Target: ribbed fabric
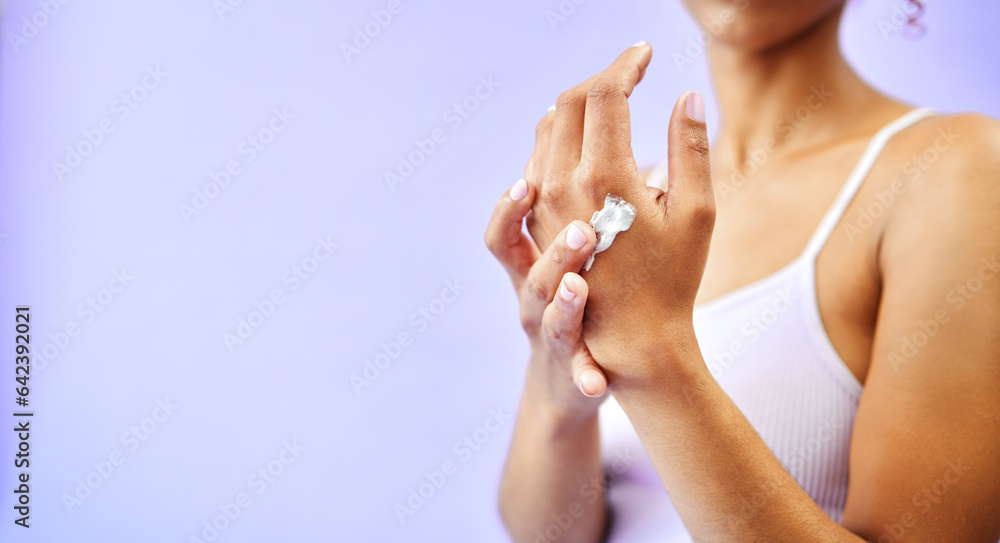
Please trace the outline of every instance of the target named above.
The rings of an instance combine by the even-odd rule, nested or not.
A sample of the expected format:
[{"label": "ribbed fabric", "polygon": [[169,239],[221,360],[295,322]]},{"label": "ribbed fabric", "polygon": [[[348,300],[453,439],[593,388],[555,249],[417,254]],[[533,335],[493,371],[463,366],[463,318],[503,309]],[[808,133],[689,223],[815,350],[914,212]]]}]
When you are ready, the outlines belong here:
[{"label": "ribbed fabric", "polygon": [[[891,136],[933,113],[918,107],[881,129],[873,138],[802,253],[796,260],[772,275],[695,308],[694,323],[700,349],[712,374],[793,478],[833,520],[840,522],[847,493],[850,437],[862,386],[837,355],[826,333],[819,314],[815,282],[815,260]],[[610,543],[691,541],[629,421],[612,397],[601,408],[602,447],[612,475],[608,496],[614,515]],[[753,504],[745,504],[743,509],[718,514],[738,516],[753,513]]]}]

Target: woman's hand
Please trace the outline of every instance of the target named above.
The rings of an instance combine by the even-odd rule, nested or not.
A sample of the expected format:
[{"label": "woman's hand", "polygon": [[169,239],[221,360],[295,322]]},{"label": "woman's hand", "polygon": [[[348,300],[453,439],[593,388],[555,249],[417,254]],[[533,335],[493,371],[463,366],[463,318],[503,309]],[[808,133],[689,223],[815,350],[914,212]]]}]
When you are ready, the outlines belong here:
[{"label": "woman's hand", "polygon": [[701,280],[715,217],[714,193],[711,180],[702,95],[688,92],[676,104],[669,124],[669,188],[667,192],[647,186],[638,172],[632,151],[628,97],[643,75],[652,55],[651,47],[643,43],[626,50],[607,70],[559,96],[555,109],[539,124],[536,147],[528,166],[527,179],[539,194],[528,217],[529,232],[541,248],[554,239],[561,226],[575,220],[588,220],[609,193],[622,197],[637,208],[637,217],[629,230],[620,234],[608,250],[599,254],[591,270],[583,274],[590,288],[584,321],[584,337],[587,347],[615,386],[641,383],[653,371],[662,370],[649,363],[666,342],[683,343],[685,348],[697,348],[690,319]]},{"label": "woman's hand", "polygon": [[530,340],[531,350],[525,392],[550,410],[551,414],[561,420],[580,420],[595,415],[607,386],[606,379],[581,339],[583,314],[588,295],[587,283],[577,273],[595,245],[595,234],[585,221],[575,221],[557,234],[543,253],[522,231],[522,223],[535,198],[535,189],[522,179],[498,201],[485,235],[486,245],[506,269],[514,285],[521,307],[520,314],[522,325]]}]

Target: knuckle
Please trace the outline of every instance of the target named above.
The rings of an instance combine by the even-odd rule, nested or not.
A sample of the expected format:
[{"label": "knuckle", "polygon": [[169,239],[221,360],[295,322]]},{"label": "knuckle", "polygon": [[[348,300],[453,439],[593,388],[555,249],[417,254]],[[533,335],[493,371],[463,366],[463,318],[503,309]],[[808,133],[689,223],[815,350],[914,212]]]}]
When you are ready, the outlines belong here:
[{"label": "knuckle", "polygon": [[568,253],[569,249],[561,239],[559,243],[554,244],[554,249],[550,256],[550,261],[553,266],[560,270],[568,268],[571,260],[571,255]]},{"label": "knuckle", "polygon": [[498,239],[495,233],[488,229],[484,236],[484,241],[487,248],[494,256],[500,258],[502,250],[501,244]]},{"label": "knuckle", "polygon": [[561,183],[550,182],[545,184],[542,188],[541,200],[545,203],[546,207],[550,209],[560,209],[565,198],[564,189]]},{"label": "knuckle", "polygon": [[535,133],[536,137],[536,141],[541,140],[550,132],[552,125],[552,115],[546,115],[536,124]]},{"label": "knuckle", "polygon": [[545,324],[544,331],[545,337],[549,340],[553,342],[563,343],[571,341],[575,339],[574,330],[566,321],[559,319],[554,319],[554,322],[549,322]]},{"label": "knuckle", "polygon": [[523,305],[522,304],[520,312],[520,321],[523,330],[530,335],[537,334],[541,324],[539,317]]},{"label": "knuckle", "polygon": [[577,105],[583,98],[580,91],[576,87],[562,92],[557,98],[556,103],[556,109],[557,115],[561,112],[573,111]]},{"label": "knuckle", "polygon": [[601,201],[610,188],[608,181],[619,175],[622,169],[617,167],[617,163],[612,160],[606,160],[593,157],[584,159],[577,167],[575,185],[579,193],[595,201]]},{"label": "knuckle", "polygon": [[709,203],[700,203],[691,208],[689,218],[692,227],[700,231],[711,231],[714,227],[716,216],[716,210],[715,206]]},{"label": "knuckle", "polygon": [[559,311],[553,311],[552,308],[543,315],[541,330],[542,334],[550,344],[565,344],[574,342],[579,336],[579,326],[575,326],[569,316]]},{"label": "knuckle", "polygon": [[621,86],[606,78],[602,77],[593,83],[588,91],[587,98],[588,103],[603,103],[613,99],[617,96],[623,93]]},{"label": "knuckle", "polygon": [[543,302],[547,302],[549,298],[549,290],[547,287],[539,277],[537,273],[529,273],[529,274],[525,282],[525,290],[527,295],[531,298]]},{"label": "knuckle", "polygon": [[501,207],[499,201],[494,210],[493,216],[491,218],[485,229],[483,236],[484,241],[488,249],[493,253],[497,243],[497,231],[496,224]]},{"label": "knuckle", "polygon": [[495,254],[495,244],[494,237],[488,227],[484,235],[484,242],[486,246],[490,251],[491,253]]},{"label": "knuckle", "polygon": [[692,153],[698,156],[707,156],[709,152],[709,145],[704,133],[700,129],[687,134],[684,137],[684,143],[686,148]]}]

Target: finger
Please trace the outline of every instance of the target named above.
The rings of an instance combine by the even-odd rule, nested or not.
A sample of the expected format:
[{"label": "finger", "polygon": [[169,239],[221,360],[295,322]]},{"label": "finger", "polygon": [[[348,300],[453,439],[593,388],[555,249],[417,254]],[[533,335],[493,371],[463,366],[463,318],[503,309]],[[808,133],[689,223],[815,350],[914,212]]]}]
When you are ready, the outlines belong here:
[{"label": "finger", "polygon": [[[561,94],[557,100],[550,152],[549,171],[556,178],[576,167],[580,160],[584,137],[584,118],[587,102],[587,96],[594,84],[606,74],[606,70],[593,76],[581,84]],[[642,50],[646,51],[647,56],[651,56],[651,49],[646,42],[639,42],[624,53],[613,63],[612,68],[624,56]],[[642,80],[648,60],[642,66],[635,84]]]},{"label": "finger", "polygon": [[536,189],[540,186],[544,179],[550,145],[554,116],[555,106],[551,106],[545,116],[536,124],[535,141],[535,145],[531,156],[525,168],[525,177],[528,182],[534,185]]},{"label": "finger", "polygon": [[607,378],[586,350],[581,341],[583,316],[588,294],[588,286],[584,279],[575,273],[570,272],[564,274],[554,299],[547,307],[543,316],[542,328],[549,348],[571,357],[571,368],[573,383],[586,395],[592,397],[602,396],[607,388]]},{"label": "finger", "polygon": [[667,214],[679,214],[710,227],[714,224],[715,210],[714,189],[712,183],[709,153],[709,145],[705,121],[704,102],[702,95],[695,91],[690,91],[681,97],[675,105],[671,117],[668,130],[668,188],[665,194]]},{"label": "finger", "polygon": [[484,236],[487,247],[507,270],[515,286],[519,288],[531,267],[540,255],[540,251],[532,240],[522,232],[522,223],[525,215],[531,208],[536,190],[522,178],[498,200]]},{"label": "finger", "polygon": [[607,389],[608,385],[606,376],[589,355],[588,356],[576,358],[582,362],[574,368],[574,381],[583,394],[590,397],[598,397],[603,396]]},{"label": "finger", "polygon": [[579,271],[596,243],[596,235],[588,223],[579,220],[572,223],[562,230],[529,270],[524,284],[525,292],[521,303],[522,323],[529,329],[534,322],[539,324],[546,308],[552,300],[562,277],[565,273]]},{"label": "finger", "polygon": [[[550,350],[554,351],[565,358],[572,355],[582,347],[582,325],[584,310],[588,293],[587,283],[580,276],[572,272],[567,272],[561,277],[554,298],[546,307],[543,313],[541,327]],[[574,382],[579,383],[574,374]]]},{"label": "finger", "polygon": [[[572,362],[572,373],[574,382],[584,395],[592,397],[601,397],[606,391],[608,386],[607,377],[591,356],[585,349],[578,352]],[[583,278],[575,273],[566,273],[556,299],[564,300],[569,299],[573,310],[572,317],[574,325],[582,331],[582,324],[584,308],[589,292],[589,286]]]},{"label": "finger", "polygon": [[652,47],[642,42],[622,53],[615,62],[594,81],[588,90],[586,101],[581,161],[594,166],[605,165],[616,167],[624,160],[634,163],[631,145],[631,127],[628,100],[635,87],[642,78],[652,56]]},{"label": "finger", "polygon": [[591,80],[565,91],[558,96],[555,109],[547,163],[546,177],[557,180],[563,178],[576,167],[580,160],[582,143],[587,89]]}]

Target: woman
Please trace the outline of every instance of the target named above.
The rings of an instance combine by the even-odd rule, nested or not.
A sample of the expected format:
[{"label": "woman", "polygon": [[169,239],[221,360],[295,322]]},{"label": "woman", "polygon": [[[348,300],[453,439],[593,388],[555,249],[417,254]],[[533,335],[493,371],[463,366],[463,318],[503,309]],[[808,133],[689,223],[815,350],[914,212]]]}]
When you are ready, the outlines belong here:
[{"label": "woman", "polygon": [[[640,174],[631,153],[628,97],[650,63],[652,48],[643,41],[624,52],[607,70],[563,94],[537,127],[535,148],[522,179],[500,199],[486,233],[487,245],[512,276],[532,353],[499,496],[500,514],[513,541],[572,541],[997,541],[1000,536],[1000,150],[1000,124],[978,115],[947,116],[911,107],[878,93],[849,69],[837,45],[843,0],[774,0],[736,4],[722,0],[684,0],[697,21],[724,21],[708,54],[723,120],[709,157],[702,97],[693,91],[679,98],[670,120],[668,164]],[[586,222],[612,193],[637,208],[636,220],[585,272],[580,269],[595,245],[595,232]]]}]

